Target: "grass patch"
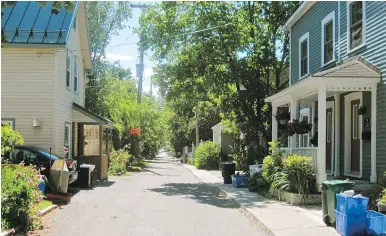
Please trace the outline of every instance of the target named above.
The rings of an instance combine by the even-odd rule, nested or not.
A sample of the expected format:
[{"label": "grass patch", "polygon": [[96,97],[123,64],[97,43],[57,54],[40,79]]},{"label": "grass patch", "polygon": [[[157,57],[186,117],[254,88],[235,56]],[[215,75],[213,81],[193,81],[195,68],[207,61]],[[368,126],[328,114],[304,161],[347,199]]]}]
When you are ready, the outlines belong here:
[{"label": "grass patch", "polygon": [[39,210],[43,210],[52,205],[53,205],[53,202],[48,200],[41,200],[43,201],[39,202],[38,207]]}]

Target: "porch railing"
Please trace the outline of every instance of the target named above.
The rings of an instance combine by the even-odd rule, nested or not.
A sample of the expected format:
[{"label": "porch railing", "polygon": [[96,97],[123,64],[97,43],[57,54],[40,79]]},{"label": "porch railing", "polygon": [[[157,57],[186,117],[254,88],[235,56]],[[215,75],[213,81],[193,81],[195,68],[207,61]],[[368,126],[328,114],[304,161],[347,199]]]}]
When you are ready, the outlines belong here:
[{"label": "porch railing", "polygon": [[289,154],[296,154],[299,155],[312,157],[313,165],[313,167],[316,174],[317,168],[317,147],[305,147],[303,148],[292,148],[292,153],[291,152],[291,148],[281,148],[281,150],[282,150]]}]

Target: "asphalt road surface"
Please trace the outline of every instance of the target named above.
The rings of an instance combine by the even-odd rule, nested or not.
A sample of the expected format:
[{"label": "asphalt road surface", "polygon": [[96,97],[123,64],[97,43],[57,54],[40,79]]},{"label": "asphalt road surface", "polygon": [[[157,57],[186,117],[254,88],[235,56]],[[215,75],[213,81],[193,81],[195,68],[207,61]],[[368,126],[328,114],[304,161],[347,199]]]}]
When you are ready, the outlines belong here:
[{"label": "asphalt road surface", "polygon": [[181,164],[173,160],[164,153],[161,153],[159,158],[150,162],[148,167],[142,172],[134,173],[130,176],[120,177],[109,177],[109,181],[100,183],[93,190],[82,190],[73,197],[70,204],[63,206],[44,217],[44,229],[33,233],[31,235],[54,236],[72,236],[76,235],[105,236],[205,236],[235,236],[239,235],[248,236],[269,236],[253,219],[249,217],[231,201],[223,196],[217,188],[201,183],[189,170],[184,168]]}]

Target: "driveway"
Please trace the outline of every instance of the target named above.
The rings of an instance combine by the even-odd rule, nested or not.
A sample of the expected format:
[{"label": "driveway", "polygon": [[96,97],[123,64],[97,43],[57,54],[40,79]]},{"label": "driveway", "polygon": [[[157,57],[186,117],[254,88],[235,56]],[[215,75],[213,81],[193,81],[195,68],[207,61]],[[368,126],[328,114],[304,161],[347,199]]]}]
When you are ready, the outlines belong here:
[{"label": "driveway", "polygon": [[217,188],[203,184],[188,170],[179,163],[171,160],[168,156],[164,155],[157,160],[151,161],[145,171],[122,177],[109,177],[109,181],[100,183],[94,190],[82,190],[72,198],[71,203],[56,210],[44,218],[44,229],[33,234],[34,235],[71,236],[75,235],[110,236],[120,236],[124,235],[137,236],[159,235],[176,236],[227,236],[244,235],[263,236],[268,235],[254,220],[248,217],[231,201],[223,197]]}]

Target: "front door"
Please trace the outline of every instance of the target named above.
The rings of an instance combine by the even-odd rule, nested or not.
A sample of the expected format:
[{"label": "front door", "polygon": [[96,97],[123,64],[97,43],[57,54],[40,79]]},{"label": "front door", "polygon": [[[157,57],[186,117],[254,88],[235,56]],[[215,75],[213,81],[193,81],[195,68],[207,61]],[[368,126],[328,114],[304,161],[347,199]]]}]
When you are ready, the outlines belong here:
[{"label": "front door", "polygon": [[332,120],[333,116],[332,115],[333,111],[332,108],[328,108],[326,111],[326,154],[326,170],[330,172],[332,171],[332,157],[333,133],[333,124]]},{"label": "front door", "polygon": [[351,165],[350,168],[351,172],[360,172],[360,150],[359,123],[359,118],[358,111],[360,104],[360,99],[351,101],[351,138],[350,136],[351,142],[351,162],[350,160]]}]

